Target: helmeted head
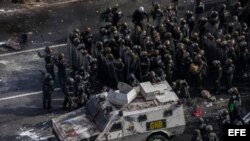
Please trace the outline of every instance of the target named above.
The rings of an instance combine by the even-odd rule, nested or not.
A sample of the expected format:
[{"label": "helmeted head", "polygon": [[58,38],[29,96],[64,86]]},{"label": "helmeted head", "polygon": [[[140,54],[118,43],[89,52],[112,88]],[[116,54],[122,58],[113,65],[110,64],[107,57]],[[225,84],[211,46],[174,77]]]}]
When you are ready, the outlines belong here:
[{"label": "helmeted head", "polygon": [[168,11],[172,10],[173,8],[170,4],[167,8]]},{"label": "helmeted head", "polygon": [[223,3],[221,6],[221,10],[226,10],[227,7],[226,4]]},{"label": "helmeted head", "polygon": [[230,65],[233,64],[233,60],[231,59],[227,59],[225,63],[226,65]]},{"label": "helmeted head", "polygon": [[64,54],[62,53],[61,52],[58,56],[59,61],[60,60],[64,59]]},{"label": "helmeted head", "polygon": [[198,121],[199,124],[203,124],[204,123],[204,119],[203,118],[199,118]]},{"label": "helmeted head", "polygon": [[91,28],[90,27],[86,27],[85,30],[86,33],[90,33],[91,32]]},{"label": "helmeted head", "polygon": [[140,56],[144,58],[148,57],[148,53],[146,51],[142,51],[140,55]]},{"label": "helmeted head", "polygon": [[70,77],[67,78],[67,83],[71,85],[74,84],[74,79]]},{"label": "helmeted head", "polygon": [[52,51],[52,49],[48,46],[45,47],[45,52],[47,53],[51,53]]},{"label": "helmeted head", "polygon": [[80,33],[80,30],[78,28],[74,28],[73,31],[73,33]]},{"label": "helmeted head", "polygon": [[52,80],[53,79],[51,74],[50,73],[46,73],[45,75],[45,79],[48,80]]},{"label": "helmeted head", "polygon": [[221,113],[225,116],[229,115],[229,111],[227,109],[223,110],[223,113]]},{"label": "helmeted head", "polygon": [[75,80],[79,82],[80,81],[83,79],[81,75],[76,75],[75,78]]},{"label": "helmeted head", "polygon": [[195,129],[194,132],[194,133],[196,136],[200,136],[201,133],[199,129]]},{"label": "helmeted head", "polygon": [[233,16],[233,20],[234,22],[238,22],[238,16]]},{"label": "helmeted head", "polygon": [[154,7],[156,10],[160,9],[160,4],[158,3],[154,5]]},{"label": "helmeted head", "polygon": [[145,12],[145,10],[143,6],[141,6],[137,9],[141,12]]},{"label": "helmeted head", "polygon": [[220,66],[221,62],[218,60],[213,60],[213,65],[216,66]]},{"label": "helmeted head", "polygon": [[206,131],[209,133],[211,133],[213,130],[213,126],[211,125],[207,125],[206,127]]},{"label": "helmeted head", "polygon": [[113,9],[118,9],[119,5],[118,3],[117,3],[113,5]]},{"label": "helmeted head", "polygon": [[179,20],[181,25],[182,25],[186,24],[186,20],[184,18],[180,18],[180,20]]},{"label": "helmeted head", "polygon": [[233,87],[229,89],[228,92],[230,94],[237,94],[235,95],[239,94],[239,92],[237,88],[235,87]]}]

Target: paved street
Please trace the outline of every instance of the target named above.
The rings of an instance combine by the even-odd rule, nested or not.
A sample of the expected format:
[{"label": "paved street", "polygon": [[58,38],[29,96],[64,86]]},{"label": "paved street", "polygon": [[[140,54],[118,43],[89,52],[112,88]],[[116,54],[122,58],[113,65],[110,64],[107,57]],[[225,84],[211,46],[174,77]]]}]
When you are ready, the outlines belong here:
[{"label": "paved street", "polygon": [[[39,51],[43,51],[43,47],[47,45],[53,45],[52,47],[55,52],[56,53],[65,51],[65,45],[67,42],[68,33],[71,32],[74,27],[78,27],[82,30],[87,26],[91,26],[93,30],[97,31],[99,23],[97,11],[103,11],[109,5],[119,2],[125,15],[126,16],[122,19],[126,21],[131,21],[131,13],[140,5],[144,5],[148,11],[151,7],[151,1],[137,0],[93,0],[95,1],[88,0],[82,1],[53,6],[47,6],[43,8],[39,7],[28,10],[24,10],[19,13],[12,12],[8,13],[0,13],[0,44],[5,41],[14,33],[20,33],[27,32],[31,33],[30,41],[22,52],[15,52],[5,48],[0,45],[0,141],[37,141],[56,140],[52,133],[50,120],[53,118],[65,113],[62,109],[63,94],[58,87],[53,95],[53,110],[47,111],[42,109],[41,76],[40,70],[44,70],[44,60],[39,58],[36,53]],[[182,135],[173,139],[173,141],[188,141],[190,138],[190,132],[189,127],[186,132]],[[164,7],[169,4],[171,0],[159,0]],[[182,1],[180,4],[182,9],[187,4]],[[250,92],[247,88],[246,93]],[[189,123],[190,125],[194,123]]]}]

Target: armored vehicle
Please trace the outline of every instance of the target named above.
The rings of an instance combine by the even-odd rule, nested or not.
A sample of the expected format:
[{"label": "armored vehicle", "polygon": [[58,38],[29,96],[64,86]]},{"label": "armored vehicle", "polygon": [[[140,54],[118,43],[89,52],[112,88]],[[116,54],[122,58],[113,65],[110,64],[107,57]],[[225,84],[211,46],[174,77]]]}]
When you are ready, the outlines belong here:
[{"label": "armored vehicle", "polygon": [[179,101],[179,99],[166,80],[162,82],[153,84],[149,82],[140,83],[139,87],[132,87],[124,83],[119,83],[118,86],[119,90],[106,92],[92,96],[85,106],[81,108],[61,116],[52,120],[53,130],[57,137],[62,141],[129,141],[166,141],[170,139],[174,136],[183,133],[185,129],[185,120],[183,108]]}]

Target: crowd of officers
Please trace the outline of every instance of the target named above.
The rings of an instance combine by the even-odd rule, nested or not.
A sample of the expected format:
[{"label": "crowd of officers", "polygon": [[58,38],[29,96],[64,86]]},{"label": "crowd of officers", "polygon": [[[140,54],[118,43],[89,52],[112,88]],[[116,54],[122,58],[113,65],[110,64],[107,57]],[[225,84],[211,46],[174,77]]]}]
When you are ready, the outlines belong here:
[{"label": "crowd of officers", "polygon": [[[249,77],[249,73],[248,66],[249,62],[248,41],[248,27],[246,23],[239,21],[242,19],[243,7],[239,1],[235,1],[232,5],[222,4],[216,9],[209,11],[205,11],[205,4],[200,0],[196,0],[195,10],[187,10],[183,17],[177,16],[177,7],[168,6],[164,11],[159,4],[154,4],[152,9],[149,13],[142,6],[135,10],[132,17],[133,28],[126,22],[121,22],[123,14],[117,3],[100,14],[101,18],[104,22],[99,31],[98,36],[94,36],[92,30],[88,27],[82,31],[75,29],[69,36],[68,56],[67,61],[62,53],[56,56],[50,47],[46,47],[44,54],[39,53],[38,55],[44,58],[47,72],[43,83],[44,97],[44,108],[51,108],[51,96],[55,79],[54,66],[58,66],[58,79],[65,96],[63,107],[70,109],[75,102],[77,106],[83,106],[89,96],[91,85],[98,80],[105,85],[115,89],[119,81],[124,82],[136,87],[140,82],[148,81],[155,83],[165,80],[172,84],[176,93],[185,97],[190,97],[188,88],[191,86],[200,89],[212,89],[212,93],[219,94],[224,86],[226,91],[233,89],[233,81],[236,75],[241,78],[245,78]],[[211,126],[207,127],[207,134],[213,134]],[[67,68],[71,68],[72,74],[67,74]],[[230,102],[235,104],[235,98]],[[151,16],[153,22],[149,22]],[[238,116],[231,116],[238,119]],[[197,135],[201,132],[197,130]]]}]

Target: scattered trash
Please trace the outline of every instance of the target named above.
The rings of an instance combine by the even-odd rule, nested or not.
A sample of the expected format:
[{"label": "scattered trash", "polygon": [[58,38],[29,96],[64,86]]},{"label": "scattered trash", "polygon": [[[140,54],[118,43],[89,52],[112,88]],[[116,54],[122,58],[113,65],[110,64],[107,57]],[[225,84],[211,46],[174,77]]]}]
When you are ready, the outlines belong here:
[{"label": "scattered trash", "polygon": [[202,90],[201,92],[201,96],[204,98],[209,99],[211,96],[210,92],[207,90]]},{"label": "scattered trash", "polygon": [[202,111],[200,107],[198,106],[196,106],[194,110],[193,115],[196,117],[200,117],[202,115]]},{"label": "scattered trash", "polygon": [[211,96],[209,100],[213,102],[216,101],[216,97],[215,96]]},{"label": "scattered trash", "polygon": [[[34,141],[39,141],[46,140],[52,136],[41,137],[39,134],[38,135],[35,131],[34,133],[34,129],[31,129],[27,130],[24,128],[19,129],[21,130],[21,133],[18,134],[20,135],[15,138],[19,140],[22,138],[20,137],[26,137],[24,138],[28,137],[29,139],[27,140]],[[46,126],[45,128],[47,128]]]},{"label": "scattered trash", "polygon": [[52,35],[52,32],[48,32],[48,35]]},{"label": "scattered trash", "polygon": [[221,98],[218,100],[222,101],[225,99]]},{"label": "scattered trash", "polygon": [[8,47],[14,50],[18,51],[22,49],[23,49],[24,45],[27,43],[28,39],[28,34],[24,33],[19,35],[14,35],[9,38],[11,39],[8,39],[8,40],[5,45],[7,46],[5,47]]},{"label": "scattered trash", "polygon": [[25,137],[24,136],[28,137],[33,140],[35,141],[39,141],[40,139],[38,135],[34,132],[33,131],[32,133],[33,129],[29,129],[31,130],[24,131],[19,134],[21,137]]},{"label": "scattered trash", "polygon": [[207,104],[206,105],[207,109],[208,108],[213,106],[212,102],[211,102]]},{"label": "scattered trash", "polygon": [[214,101],[212,102],[216,101],[216,97],[211,95],[211,93],[207,90],[202,90],[201,92],[201,96],[206,99],[210,101]]}]

